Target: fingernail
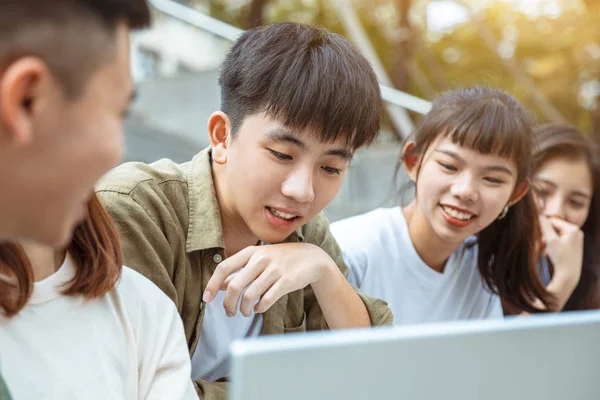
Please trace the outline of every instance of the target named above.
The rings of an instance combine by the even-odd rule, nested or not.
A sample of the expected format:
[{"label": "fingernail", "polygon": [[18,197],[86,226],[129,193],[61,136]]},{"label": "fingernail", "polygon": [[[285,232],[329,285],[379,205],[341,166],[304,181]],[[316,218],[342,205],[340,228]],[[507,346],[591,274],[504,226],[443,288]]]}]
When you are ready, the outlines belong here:
[{"label": "fingernail", "polygon": [[212,296],[211,292],[207,290],[207,291],[204,292],[202,299],[204,302],[208,302],[210,301]]}]

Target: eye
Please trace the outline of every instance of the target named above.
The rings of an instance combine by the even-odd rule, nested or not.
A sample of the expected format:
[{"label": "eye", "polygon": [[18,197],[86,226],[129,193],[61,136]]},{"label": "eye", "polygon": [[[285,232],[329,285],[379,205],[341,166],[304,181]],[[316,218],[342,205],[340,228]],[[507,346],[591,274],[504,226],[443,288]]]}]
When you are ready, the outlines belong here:
[{"label": "eye", "polygon": [[340,169],[326,166],[323,166],[322,169],[327,173],[331,175],[340,175],[341,171]]},{"label": "eye", "polygon": [[493,184],[500,184],[504,183],[504,181],[500,179],[490,177],[486,177],[485,180]]},{"label": "eye", "polygon": [[275,157],[280,160],[288,161],[286,160],[292,160],[292,157],[289,155],[272,150],[269,149],[269,152]]},{"label": "eye", "polygon": [[573,209],[577,209],[578,210],[583,208],[587,205],[586,204],[580,201],[576,200],[569,200],[569,204]]},{"label": "eye", "polygon": [[438,163],[443,169],[454,172],[457,171],[457,168],[452,165],[443,163],[438,161]]}]

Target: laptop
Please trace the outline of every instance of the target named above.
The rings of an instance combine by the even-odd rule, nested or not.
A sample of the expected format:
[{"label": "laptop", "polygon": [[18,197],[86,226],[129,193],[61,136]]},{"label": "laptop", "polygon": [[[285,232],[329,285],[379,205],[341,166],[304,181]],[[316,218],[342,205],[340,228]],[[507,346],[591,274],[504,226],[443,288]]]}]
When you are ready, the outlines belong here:
[{"label": "laptop", "polygon": [[230,400],[309,400],[326,399],[361,400],[398,399],[441,400],[502,400],[513,399],[536,400],[600,400],[600,310],[498,320],[470,321],[381,328],[295,334],[265,337],[234,342],[231,347],[232,362],[230,392]]}]

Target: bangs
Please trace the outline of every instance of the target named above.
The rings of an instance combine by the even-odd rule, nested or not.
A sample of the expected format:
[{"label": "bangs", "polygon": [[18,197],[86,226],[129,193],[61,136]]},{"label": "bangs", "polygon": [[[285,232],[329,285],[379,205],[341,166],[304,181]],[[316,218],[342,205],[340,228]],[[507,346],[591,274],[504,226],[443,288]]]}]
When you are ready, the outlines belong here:
[{"label": "bangs", "polygon": [[378,81],[368,61],[341,36],[323,29],[292,23],[281,23],[246,32],[234,46],[223,64],[220,78],[222,109],[232,119],[232,129],[235,133],[247,115],[261,112],[295,130],[309,129],[317,134],[319,140],[325,143],[343,138],[348,146],[355,149],[372,142],[379,132],[382,102]]},{"label": "bangs", "polygon": [[531,128],[525,118],[519,118],[507,105],[496,99],[487,99],[472,104],[461,111],[453,115],[453,120],[445,124],[449,128],[446,135],[451,138],[452,142],[466,148],[474,150],[486,155],[491,154],[507,159],[514,160],[518,164],[520,160],[531,158],[532,142]]},{"label": "bangs", "polygon": [[352,66],[330,57],[320,49],[310,49],[305,54],[301,54],[287,70],[279,69],[269,81],[265,97],[268,101],[264,111],[271,117],[281,121],[287,126],[293,129],[303,130],[307,128],[314,128],[322,142],[334,142],[340,137],[345,137],[347,145],[354,149],[370,143],[375,137],[379,129],[381,108],[378,86],[354,70]]},{"label": "bangs", "polygon": [[417,128],[413,136],[416,145],[412,151],[423,155],[432,142],[440,136],[448,137],[455,144],[475,151],[485,155],[495,155],[515,162],[520,182],[530,175],[534,140],[530,118],[527,111],[512,97],[506,93],[492,88],[478,86],[468,88],[458,89],[447,93],[433,102],[431,109]]},{"label": "bangs", "polygon": [[534,135],[537,145],[534,154],[534,165],[537,167],[546,160],[556,157],[565,157],[573,160],[580,159],[584,159],[591,165],[598,164],[598,154],[595,144],[583,135],[581,131],[575,127],[570,125],[559,123],[550,123],[537,126],[534,129]]},{"label": "bangs", "polygon": [[428,147],[438,135],[443,135],[459,146],[473,150],[485,155],[494,155],[516,162],[518,174],[521,179],[529,176],[534,141],[530,118],[526,110],[513,98],[504,92],[489,88],[480,86],[456,90],[446,94],[434,102],[430,111],[415,132],[415,140],[421,151]]}]

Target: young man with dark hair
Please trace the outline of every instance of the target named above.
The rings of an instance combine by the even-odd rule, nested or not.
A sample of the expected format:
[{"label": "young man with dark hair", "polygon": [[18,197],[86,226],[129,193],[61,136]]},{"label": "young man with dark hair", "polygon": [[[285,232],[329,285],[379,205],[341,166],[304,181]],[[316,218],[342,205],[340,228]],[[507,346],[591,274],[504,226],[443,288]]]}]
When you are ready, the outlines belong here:
[{"label": "young man with dark hair", "polygon": [[[96,180],[119,161],[122,151],[122,116],[130,101],[132,89],[129,65],[129,30],[147,26],[151,20],[146,0],[0,0],[0,188],[0,240],[30,240],[53,246],[62,246],[70,241],[73,228],[82,220]],[[0,398],[8,400],[11,396],[0,376]],[[0,276],[0,291],[6,291],[11,283]],[[6,272],[0,264],[0,274]]]},{"label": "young man with dark hair", "polygon": [[117,223],[124,247],[126,264],[151,278],[176,304],[183,319],[192,361],[192,377],[203,400],[225,398],[225,381],[228,371],[228,346],[233,340],[251,336],[388,324],[392,322],[392,315],[384,302],[357,293],[346,280],[347,270],[338,247],[321,212],[338,192],[352,155],[356,149],[371,142],[378,134],[381,105],[379,86],[371,66],[344,38],[325,30],[293,23],[282,23],[245,32],[235,44],[223,64],[220,80],[222,92],[222,110],[212,114],[207,123],[211,146],[183,165],[165,159],[150,165],[139,163],[124,164],[107,175],[97,189],[104,204]]},{"label": "young man with dark hair", "polygon": [[0,240],[35,240],[52,246],[63,245],[69,241],[74,227],[84,217],[87,201],[98,178],[117,163],[122,153],[122,119],[130,101],[133,88],[130,75],[128,30],[147,26],[151,17],[146,0],[0,0],[0,188]]}]

